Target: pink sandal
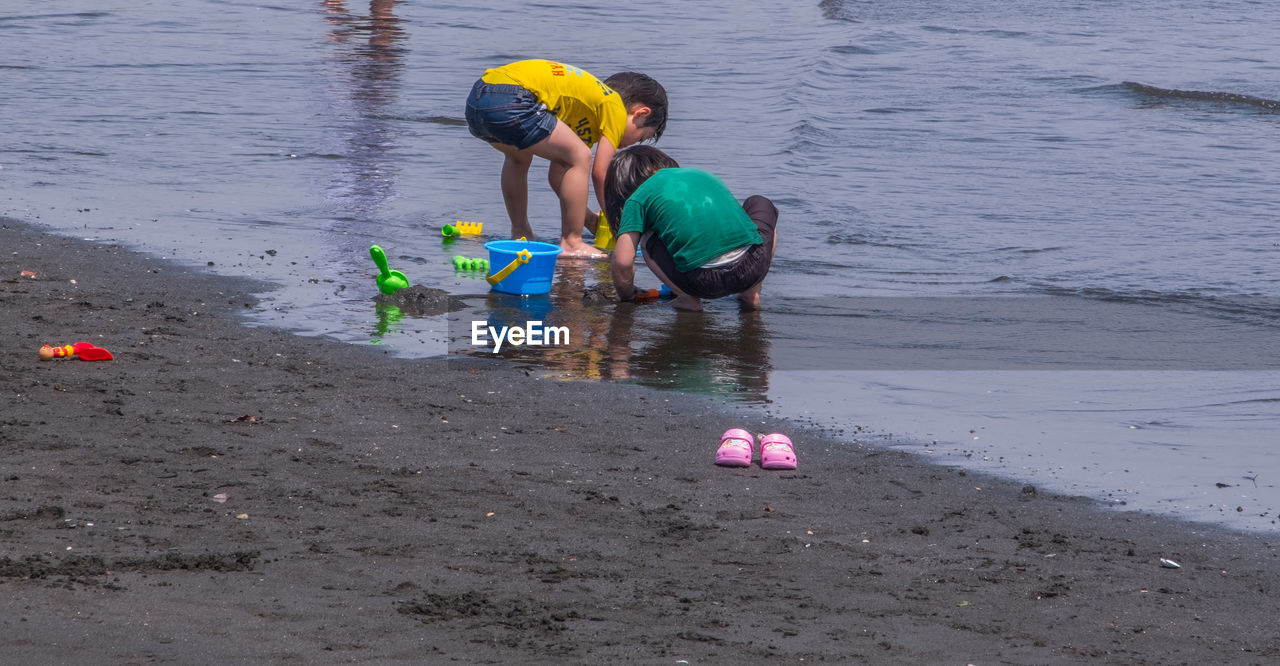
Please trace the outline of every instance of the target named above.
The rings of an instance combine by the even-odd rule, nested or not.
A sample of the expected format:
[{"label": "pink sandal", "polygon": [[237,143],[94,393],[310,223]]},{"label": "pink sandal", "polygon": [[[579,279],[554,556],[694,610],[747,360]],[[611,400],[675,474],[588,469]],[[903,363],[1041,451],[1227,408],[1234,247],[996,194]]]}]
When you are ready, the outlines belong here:
[{"label": "pink sandal", "polygon": [[777,433],[767,435],[761,439],[761,468],[768,470],[797,470],[797,462],[793,444],[787,436]]},{"label": "pink sandal", "polygon": [[754,437],[747,431],[735,428],[727,431],[723,434],[721,443],[716,454],[715,464],[720,466],[737,467],[746,467],[750,466],[754,450]]}]

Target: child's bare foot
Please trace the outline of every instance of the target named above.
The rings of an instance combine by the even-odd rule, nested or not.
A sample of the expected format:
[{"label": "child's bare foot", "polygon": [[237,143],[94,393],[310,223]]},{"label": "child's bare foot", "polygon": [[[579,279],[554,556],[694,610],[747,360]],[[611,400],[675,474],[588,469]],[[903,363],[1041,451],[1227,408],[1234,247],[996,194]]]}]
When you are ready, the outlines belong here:
[{"label": "child's bare foot", "polygon": [[580,239],[575,243],[563,240],[559,243],[562,250],[559,258],[574,259],[583,259],[594,260],[607,259],[608,255],[602,252],[591,245],[584,243]]},{"label": "child's bare foot", "polygon": [[700,299],[685,294],[681,294],[671,301],[670,304],[673,308],[680,310],[693,311],[702,311],[703,309]]},{"label": "child's bare foot", "polygon": [[533,239],[534,235],[532,228],[528,225],[521,227],[513,224],[511,230],[511,239],[515,240],[520,238]]},{"label": "child's bare foot", "polygon": [[761,301],[762,280],[746,290],[736,295],[741,304],[741,309],[747,311],[759,309]]}]

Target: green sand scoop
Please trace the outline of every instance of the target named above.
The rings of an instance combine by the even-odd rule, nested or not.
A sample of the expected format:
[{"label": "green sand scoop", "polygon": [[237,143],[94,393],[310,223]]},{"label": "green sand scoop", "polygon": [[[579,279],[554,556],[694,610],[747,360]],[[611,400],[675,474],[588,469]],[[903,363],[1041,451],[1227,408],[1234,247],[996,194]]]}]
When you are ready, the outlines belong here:
[{"label": "green sand scoop", "polygon": [[375,244],[371,246],[370,251],[372,258],[380,271],[380,275],[376,278],[378,289],[384,294],[389,295],[400,289],[407,288],[410,284],[406,276],[400,271],[389,270],[388,264],[385,253],[381,247]]}]

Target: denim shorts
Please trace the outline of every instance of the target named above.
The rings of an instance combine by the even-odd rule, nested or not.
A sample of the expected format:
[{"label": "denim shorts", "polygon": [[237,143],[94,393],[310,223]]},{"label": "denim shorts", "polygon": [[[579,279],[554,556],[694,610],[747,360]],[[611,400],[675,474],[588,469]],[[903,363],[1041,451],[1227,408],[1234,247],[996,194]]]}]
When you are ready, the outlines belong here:
[{"label": "denim shorts", "polygon": [[514,146],[519,150],[525,149],[549,137],[558,120],[532,92],[521,86],[510,84],[490,84],[478,79],[467,99],[465,115],[470,133],[487,142]]},{"label": "denim shorts", "polygon": [[763,241],[760,245],[752,245],[744,255],[728,265],[714,268],[699,267],[686,273],[679,272],[676,268],[674,259],[666,245],[654,234],[643,240],[646,262],[652,262],[682,291],[692,296],[704,299],[713,299],[744,292],[765,278],[770,268],[773,257],[774,241],[779,212],[770,199],[760,195],[752,195],[743,202],[743,208],[754,223]]}]

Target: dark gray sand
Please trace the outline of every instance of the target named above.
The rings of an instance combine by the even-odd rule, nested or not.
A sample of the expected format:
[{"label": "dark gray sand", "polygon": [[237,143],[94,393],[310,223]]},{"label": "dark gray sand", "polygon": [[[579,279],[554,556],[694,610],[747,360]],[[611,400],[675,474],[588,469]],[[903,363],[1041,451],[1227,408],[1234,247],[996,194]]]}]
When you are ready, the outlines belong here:
[{"label": "dark gray sand", "polygon": [[[420,662],[715,663],[827,661],[841,663],[1275,663],[1280,657],[1280,536],[1241,534],[1100,508],[1092,503],[930,464],[905,454],[845,443],[777,421],[749,422],[701,399],[616,385],[566,383],[475,359],[408,361],[356,347],[241,326],[235,317],[254,285],[205,275],[115,247],[94,245],[5,221],[0,228],[0,389],[0,663]],[[799,472],[719,469],[711,463],[720,432],[731,426],[788,433],[798,446]],[[115,361],[37,360],[40,345],[88,341],[115,353]]]}]

